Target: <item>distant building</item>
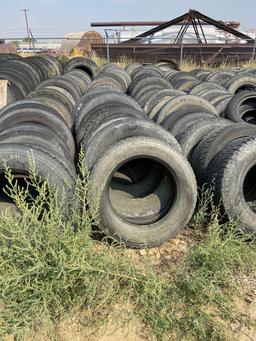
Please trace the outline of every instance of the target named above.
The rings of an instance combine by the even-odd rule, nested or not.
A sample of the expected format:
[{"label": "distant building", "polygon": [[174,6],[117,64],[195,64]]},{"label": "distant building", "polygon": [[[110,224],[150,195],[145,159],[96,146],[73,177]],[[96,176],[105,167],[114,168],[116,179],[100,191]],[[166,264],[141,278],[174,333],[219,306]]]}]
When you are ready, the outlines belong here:
[{"label": "distant building", "polygon": [[29,53],[30,53],[37,52],[35,53],[51,51],[54,52],[59,52],[61,47],[61,43],[59,42],[37,42],[37,41],[33,43],[23,42],[20,43],[18,48],[17,49],[18,52]]}]

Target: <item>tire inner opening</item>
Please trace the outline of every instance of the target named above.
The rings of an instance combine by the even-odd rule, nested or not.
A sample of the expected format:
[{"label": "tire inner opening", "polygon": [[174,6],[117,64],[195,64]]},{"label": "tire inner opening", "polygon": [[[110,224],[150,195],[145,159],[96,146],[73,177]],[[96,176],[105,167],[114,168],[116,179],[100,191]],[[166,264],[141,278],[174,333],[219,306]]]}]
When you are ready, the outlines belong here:
[{"label": "tire inner opening", "polygon": [[256,124],[256,98],[254,99],[249,99],[244,101],[241,106],[239,110],[241,114],[241,118],[245,121],[251,124]]},{"label": "tire inner opening", "polygon": [[73,69],[77,69],[82,71],[86,73],[91,77],[93,76],[93,75],[90,69],[87,67],[83,65],[79,65],[77,66]]},{"label": "tire inner opening", "polygon": [[248,171],[245,177],[243,185],[243,192],[244,198],[247,204],[251,210],[255,213],[256,213],[256,165],[255,165]]},{"label": "tire inner opening", "polygon": [[136,225],[143,225],[152,224],[162,219],[170,210],[174,204],[176,196],[176,183],[174,177],[164,164],[156,160],[145,158],[138,158],[126,162],[116,169],[110,180],[108,190],[108,195],[111,206],[118,216],[127,222]]},{"label": "tire inner opening", "polygon": [[[27,203],[32,203],[38,195],[38,189],[31,185],[28,180],[30,178],[27,174],[15,173],[17,174],[12,174],[13,176],[13,180],[12,185],[9,184],[7,179],[6,178],[5,174],[0,174],[0,212],[2,212],[3,211],[9,207],[13,210],[14,209],[15,210],[14,200],[10,197],[8,188],[6,187],[17,186],[18,186],[19,190],[19,191],[23,191],[27,190],[26,197],[25,199]],[[42,186],[38,182],[38,187]]]},{"label": "tire inner opening", "polygon": [[238,88],[235,93],[237,94],[238,93],[242,91],[248,90],[253,91],[255,91],[256,90],[256,86],[252,84],[244,84],[244,85]]}]

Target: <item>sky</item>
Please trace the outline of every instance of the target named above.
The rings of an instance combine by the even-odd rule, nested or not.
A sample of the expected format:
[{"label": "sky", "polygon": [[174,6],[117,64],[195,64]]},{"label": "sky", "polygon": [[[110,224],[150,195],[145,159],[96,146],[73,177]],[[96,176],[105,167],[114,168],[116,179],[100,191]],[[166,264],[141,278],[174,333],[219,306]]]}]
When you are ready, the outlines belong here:
[{"label": "sky", "polygon": [[26,35],[24,18],[23,14],[20,10],[24,8],[28,9],[30,27],[35,38],[38,37],[55,37],[59,36],[63,37],[67,32],[85,31],[90,30],[90,23],[94,21],[157,20],[169,20],[185,13],[190,9],[195,9],[200,11],[207,15],[219,20],[231,20],[240,21],[242,25],[240,29],[256,28],[256,0],[167,0],[73,0],[0,0],[1,5],[0,38],[9,37],[22,37]]}]

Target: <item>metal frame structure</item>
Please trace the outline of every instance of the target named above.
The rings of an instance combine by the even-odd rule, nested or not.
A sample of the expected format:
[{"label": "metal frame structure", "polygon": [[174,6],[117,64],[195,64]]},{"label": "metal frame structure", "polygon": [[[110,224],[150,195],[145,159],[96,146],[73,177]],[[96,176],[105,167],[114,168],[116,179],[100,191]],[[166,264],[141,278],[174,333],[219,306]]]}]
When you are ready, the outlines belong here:
[{"label": "metal frame structure", "polygon": [[211,18],[195,10],[190,10],[187,13],[172,20],[166,22],[143,33],[122,43],[125,44],[138,43],[144,38],[146,38],[174,25],[182,25],[174,41],[174,44],[180,44],[183,39],[186,32],[189,26],[192,25],[193,27],[199,44],[207,43],[206,37],[203,29],[203,25],[211,25],[221,30],[237,37],[250,43],[255,42],[252,38],[242,33],[226,24]]},{"label": "metal frame structure", "polygon": [[[94,44],[92,47],[96,53],[103,57],[107,56],[113,61],[125,56],[139,62],[152,62],[166,58],[174,60],[177,62],[182,62],[184,58],[189,58],[196,62],[212,63],[217,64],[223,62],[233,62],[238,63],[250,60],[255,59],[256,49],[256,41],[247,35],[234,28],[239,28],[239,23],[234,21],[229,22],[217,21],[195,10],[190,10],[187,13],[172,20],[161,23],[157,26],[133,38],[121,42],[117,40],[112,43],[104,44]],[[213,43],[206,36],[204,29],[204,25],[211,25],[218,29],[236,37],[235,41],[229,42],[226,40],[221,43]],[[170,44],[170,40],[166,43],[153,43],[157,36],[153,36],[158,32],[175,25],[181,26],[174,40]],[[114,22],[92,23],[95,26],[101,27],[128,26],[153,26],[154,22],[136,21],[138,22]],[[193,26],[196,38],[196,43],[184,43],[184,36],[188,30],[189,26]]]}]

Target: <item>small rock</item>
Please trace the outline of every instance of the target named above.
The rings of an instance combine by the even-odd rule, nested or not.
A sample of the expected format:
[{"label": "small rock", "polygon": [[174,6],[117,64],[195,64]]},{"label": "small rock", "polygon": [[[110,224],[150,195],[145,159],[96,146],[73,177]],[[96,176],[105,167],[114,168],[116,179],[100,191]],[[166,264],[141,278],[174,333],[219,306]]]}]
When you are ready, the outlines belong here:
[{"label": "small rock", "polygon": [[254,298],[251,296],[246,296],[245,299],[246,302],[250,304],[253,302]]},{"label": "small rock", "polygon": [[176,245],[180,243],[180,240],[178,239],[174,239],[170,241],[172,242],[171,243]]},{"label": "small rock", "polygon": [[148,251],[149,256],[150,255],[154,255],[157,251],[153,249],[152,249]]},{"label": "small rock", "polygon": [[144,250],[139,250],[139,254],[142,256],[145,256],[146,255],[146,251]]}]

